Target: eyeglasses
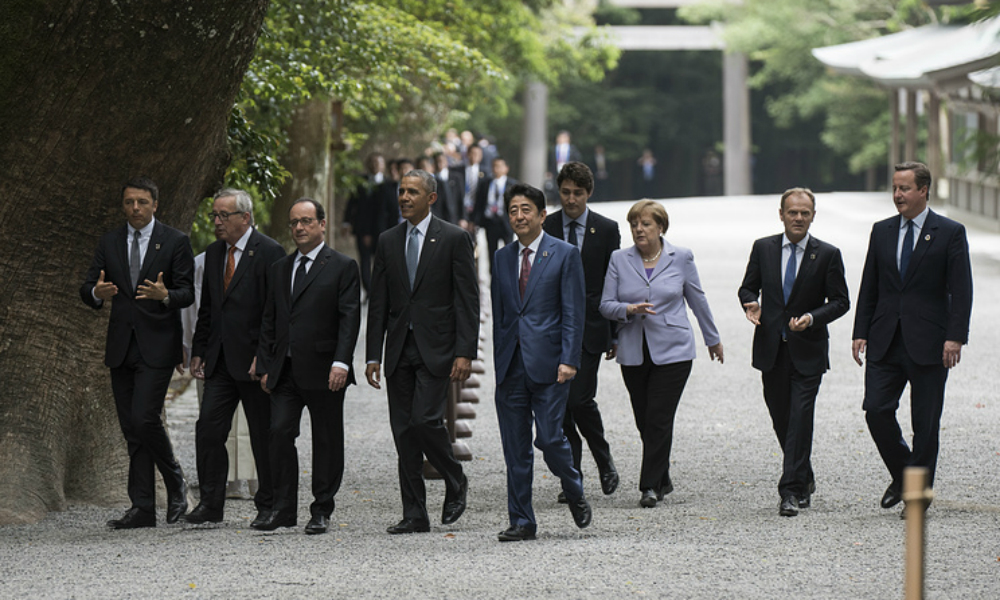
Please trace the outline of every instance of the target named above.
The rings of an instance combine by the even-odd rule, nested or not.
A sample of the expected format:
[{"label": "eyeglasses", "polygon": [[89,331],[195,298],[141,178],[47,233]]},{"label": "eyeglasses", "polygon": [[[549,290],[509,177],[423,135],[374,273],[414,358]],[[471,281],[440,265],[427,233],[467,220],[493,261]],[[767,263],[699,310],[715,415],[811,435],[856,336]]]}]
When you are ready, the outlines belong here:
[{"label": "eyeglasses", "polygon": [[300,224],[306,227],[310,226],[314,222],[318,220],[314,218],[306,217],[299,219],[294,219],[289,222],[289,227],[293,229]]},{"label": "eyeglasses", "polygon": [[214,222],[217,218],[221,218],[223,220],[227,220],[231,216],[235,215],[244,214],[244,211],[231,212],[220,211],[222,212],[210,212],[208,215],[210,220]]}]

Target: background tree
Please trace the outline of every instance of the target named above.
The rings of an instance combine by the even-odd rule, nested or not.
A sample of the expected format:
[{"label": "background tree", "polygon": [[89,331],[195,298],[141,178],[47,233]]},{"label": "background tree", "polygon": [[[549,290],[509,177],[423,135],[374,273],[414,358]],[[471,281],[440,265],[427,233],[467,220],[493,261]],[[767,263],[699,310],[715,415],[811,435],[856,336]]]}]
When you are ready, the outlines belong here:
[{"label": "background tree", "polygon": [[33,521],[72,502],[105,503],[124,499],[126,454],[102,357],[109,310],[96,312],[81,303],[77,291],[101,233],[123,224],[119,187],[129,176],[148,175],[162,186],[157,218],[184,231],[188,228],[198,202],[219,187],[228,161],[227,122],[243,75],[251,57],[267,4],[267,0],[207,0],[176,2],[38,0],[4,3],[0,10],[0,289],[0,373],[4,374],[4,392],[0,397],[0,524]]}]

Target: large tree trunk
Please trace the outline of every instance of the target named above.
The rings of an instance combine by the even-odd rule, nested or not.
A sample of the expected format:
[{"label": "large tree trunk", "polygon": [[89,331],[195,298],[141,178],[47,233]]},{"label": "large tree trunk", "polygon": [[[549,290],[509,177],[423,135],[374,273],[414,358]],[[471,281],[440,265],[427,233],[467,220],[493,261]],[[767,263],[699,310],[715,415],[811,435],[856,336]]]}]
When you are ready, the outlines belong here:
[{"label": "large tree trunk", "polygon": [[126,451],[117,422],[103,350],[109,311],[93,311],[80,301],[77,291],[101,234],[123,223],[119,187],[130,176],[147,175],[160,185],[158,219],[188,231],[197,203],[220,184],[228,158],[226,135],[228,115],[253,52],[268,0],[121,0],[112,3],[83,0],[38,0],[0,4],[0,371],[4,384],[0,399],[0,524],[33,521],[72,502],[109,503],[125,498]]}]

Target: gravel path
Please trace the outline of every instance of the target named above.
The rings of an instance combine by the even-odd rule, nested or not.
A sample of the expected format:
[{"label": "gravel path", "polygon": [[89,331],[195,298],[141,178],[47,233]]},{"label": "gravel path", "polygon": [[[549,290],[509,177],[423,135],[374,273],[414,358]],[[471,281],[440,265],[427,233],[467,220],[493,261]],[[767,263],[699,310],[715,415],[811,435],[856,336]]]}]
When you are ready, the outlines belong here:
[{"label": "gravel path", "polygon": [[[154,529],[114,532],[103,525],[122,508],[77,506],[32,525],[0,528],[0,598],[596,598],[619,597],[694,598],[893,598],[902,596],[904,523],[896,510],[880,510],[877,501],[889,481],[860,412],[864,373],[850,358],[852,312],[831,326],[832,370],[824,379],[817,405],[814,462],[818,488],[811,507],[794,519],[777,516],[780,455],[761,396],[759,374],[750,367],[751,326],[745,321],[735,295],[753,239],[780,231],[776,197],[669,200],[671,242],[692,248],[725,345],[726,364],[712,363],[702,349],[678,411],[672,475],[676,490],[656,509],[640,509],[637,487],[640,445],[617,365],[602,365],[599,399],[622,484],[614,496],[601,496],[593,462],[585,462],[586,489],[596,514],[591,528],[577,530],[566,507],[555,502],[558,485],[538,459],[535,482],[538,541],[500,545],[495,535],[506,526],[505,474],[493,404],[493,372],[489,360],[472,426],[469,510],[455,526],[432,526],[431,534],[388,536],[383,530],[401,517],[395,462],[384,394],[365,385],[349,389],[345,406],[347,466],[330,534],[306,537],[300,530],[308,516],[309,427],[303,423],[300,528],[263,534],[247,528],[254,511],[251,501],[228,500],[225,523],[213,526],[163,525]],[[1000,402],[996,377],[1000,279],[1000,235],[970,230],[976,290],[971,343],[948,384],[936,493],[927,528],[927,598],[1000,598],[1000,450],[997,433]],[[843,249],[852,302],[856,295],[871,223],[894,212],[888,194],[821,194],[813,234]],[[171,434],[189,479],[195,480],[193,432],[197,408],[193,387],[168,406]],[[605,203],[593,208],[623,223],[628,203]],[[443,485],[437,480],[427,485],[433,517],[444,498]],[[627,225],[621,225],[625,244],[631,244]],[[363,365],[363,343],[354,363]]]}]

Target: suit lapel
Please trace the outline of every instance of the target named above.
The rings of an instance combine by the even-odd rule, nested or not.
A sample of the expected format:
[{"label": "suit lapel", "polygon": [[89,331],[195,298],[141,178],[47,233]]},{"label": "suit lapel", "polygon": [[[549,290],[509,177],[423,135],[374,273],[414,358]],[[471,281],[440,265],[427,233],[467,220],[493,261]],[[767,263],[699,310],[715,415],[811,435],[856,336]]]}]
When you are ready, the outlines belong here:
[{"label": "suit lapel", "polygon": [[[234,289],[237,283],[244,273],[251,268],[252,261],[254,260],[257,247],[259,243],[259,235],[255,230],[250,236],[240,258],[228,288],[224,291],[224,297],[228,297],[230,291]],[[223,269],[223,278],[225,275],[225,266]],[[224,261],[228,261],[228,256],[227,254]],[[228,253],[228,247],[225,251]]]},{"label": "suit lapel", "polygon": [[404,221],[397,225],[397,230],[394,235],[395,244],[397,245],[398,251],[388,253],[393,257],[387,259],[396,262],[396,267],[402,275],[404,289],[408,292],[412,292],[409,282],[408,271],[406,263],[406,256],[407,234],[409,228],[408,221]]},{"label": "suit lapel", "polygon": [[555,249],[555,245],[553,240],[547,236],[543,236],[536,254],[533,258],[531,272],[530,272],[522,304],[527,304],[538,281],[543,276],[548,264],[554,260]]},{"label": "suit lapel", "polygon": [[813,236],[811,235],[804,251],[796,276],[789,298],[789,303],[795,298],[800,287],[800,282],[810,277],[815,270],[816,261],[819,244]]},{"label": "suit lapel", "polygon": [[[652,275],[648,278],[651,281],[664,271],[673,261],[675,257],[675,248],[668,242],[661,237],[662,251],[656,266],[655,265]],[[639,261],[642,266],[641,275],[645,276],[645,267],[641,259],[641,255],[639,255]]]},{"label": "suit lapel", "polygon": [[423,277],[426,272],[434,262],[437,249],[440,245],[441,227],[440,222],[437,218],[432,216],[427,231],[420,254],[416,273],[414,279],[414,284],[411,293],[419,286]]},{"label": "suit lapel", "polygon": [[[134,282],[137,284],[150,278],[149,275],[152,263],[156,261],[159,252],[163,243],[164,232],[163,225],[158,221],[156,221],[145,254],[140,272],[139,282]],[[155,276],[151,278],[155,282]]]},{"label": "suit lapel", "polygon": [[130,242],[128,238],[128,225],[122,227],[116,239],[116,244],[117,248],[114,251],[117,255],[125,273],[126,278],[131,284],[131,288],[123,291],[133,298],[136,294],[137,282],[132,282],[129,260],[129,254],[128,250]]},{"label": "suit lapel", "polygon": [[891,266],[890,270],[892,279],[898,287],[902,287],[902,278],[899,272],[897,257],[897,251],[899,240],[899,232],[902,216],[896,216],[889,220],[886,225],[885,245],[884,250],[888,259],[887,261]]},{"label": "suit lapel", "polygon": [[909,281],[913,275],[918,271],[920,261],[924,257],[930,246],[935,240],[937,235],[938,221],[938,216],[933,211],[929,211],[923,226],[920,231],[919,237],[913,251],[904,281],[903,282]]},{"label": "suit lapel", "polygon": [[291,297],[291,303],[294,304],[298,299],[317,277],[330,258],[330,249],[324,245],[323,249],[319,253],[316,258],[315,263],[307,271],[303,285],[299,288],[298,293]]}]

